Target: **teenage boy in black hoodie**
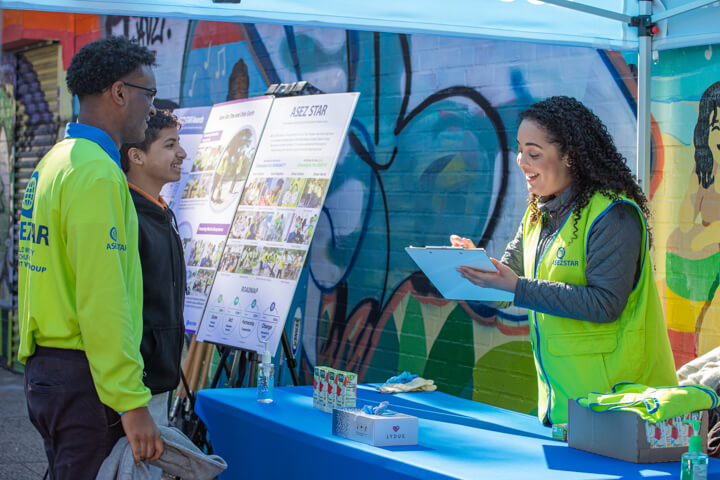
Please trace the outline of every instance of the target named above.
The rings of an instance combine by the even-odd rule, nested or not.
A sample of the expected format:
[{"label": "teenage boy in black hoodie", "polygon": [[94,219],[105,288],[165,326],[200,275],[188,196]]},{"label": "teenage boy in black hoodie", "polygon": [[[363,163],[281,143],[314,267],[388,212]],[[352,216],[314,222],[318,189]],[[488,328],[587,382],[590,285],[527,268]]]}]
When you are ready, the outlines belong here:
[{"label": "teenage boy in black hoodie", "polygon": [[174,215],[160,195],[160,191],[166,183],[179,181],[181,173],[181,166],[186,153],[180,145],[178,131],[180,126],[177,117],[167,110],[157,110],[156,115],[149,120],[144,142],[123,145],[121,149],[121,165],[126,174],[132,198],[137,211],[139,227],[139,248],[143,280],[143,335],[141,345],[141,352],[144,362],[143,380],[153,395],[148,407],[157,425],[167,425],[167,409],[169,392],[177,386],[180,378],[180,364],[184,338],[183,310],[186,278],[183,250]]}]

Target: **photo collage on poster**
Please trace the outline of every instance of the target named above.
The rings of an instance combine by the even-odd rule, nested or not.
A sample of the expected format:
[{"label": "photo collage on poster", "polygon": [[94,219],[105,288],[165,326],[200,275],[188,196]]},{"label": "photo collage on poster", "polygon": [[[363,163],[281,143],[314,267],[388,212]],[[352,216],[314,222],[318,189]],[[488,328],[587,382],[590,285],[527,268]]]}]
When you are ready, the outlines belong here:
[{"label": "photo collage on poster", "polygon": [[182,200],[205,200],[214,211],[222,211],[235,202],[244,185],[254,154],[257,137],[252,126],[247,126],[235,133],[227,144],[215,144],[215,136],[208,136],[206,141],[199,146],[191,167],[189,178],[184,186],[182,196]]},{"label": "photo collage on poster", "polygon": [[[186,331],[195,331],[201,319],[220,261],[230,227],[272,102],[272,97],[260,97],[256,99],[228,102],[213,106],[208,115],[204,130],[191,158],[189,153],[182,167],[187,170],[184,182],[177,187],[175,212],[178,223],[178,230],[184,247],[187,286],[184,312]],[[186,140],[181,131],[181,145]]]},{"label": "photo collage on poster", "polygon": [[275,177],[259,177],[247,183],[229,234],[228,246],[219,269],[224,272],[290,280],[297,280],[302,269],[306,249],[309,244],[320,214],[320,203],[329,185],[329,179],[318,179]]},{"label": "photo collage on poster", "polygon": [[[198,339],[262,352],[266,340],[271,353],[277,349],[280,337],[322,208],[355,105],[357,94],[350,93],[275,99],[267,123],[229,230],[227,240],[198,333]],[[323,111],[330,115],[314,118],[293,114],[302,110],[310,102],[328,102]]]}]

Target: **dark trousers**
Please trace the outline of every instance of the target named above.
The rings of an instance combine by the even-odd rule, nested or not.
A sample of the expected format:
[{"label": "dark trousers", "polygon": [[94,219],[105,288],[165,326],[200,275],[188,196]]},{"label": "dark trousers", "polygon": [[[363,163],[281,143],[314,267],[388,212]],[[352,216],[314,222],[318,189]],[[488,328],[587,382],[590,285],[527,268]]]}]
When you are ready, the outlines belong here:
[{"label": "dark trousers", "polygon": [[118,439],[124,435],[119,415],[100,402],[91,375],[87,359],[83,351],[37,347],[35,354],[27,360],[25,371],[25,391],[30,420],[43,438],[51,476],[55,480],[71,480],[94,479],[103,461],[109,454]]}]

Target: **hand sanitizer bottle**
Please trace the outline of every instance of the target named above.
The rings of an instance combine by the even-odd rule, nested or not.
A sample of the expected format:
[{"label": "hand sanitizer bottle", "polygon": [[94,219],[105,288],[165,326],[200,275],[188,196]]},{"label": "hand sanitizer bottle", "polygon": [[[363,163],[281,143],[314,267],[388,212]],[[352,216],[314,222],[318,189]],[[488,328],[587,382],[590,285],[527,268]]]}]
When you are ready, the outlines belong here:
[{"label": "hand sanitizer bottle", "polygon": [[681,480],[707,480],[708,455],[702,453],[702,439],[699,434],[701,422],[696,420],[684,420],[684,422],[693,425],[693,434],[689,440],[689,449],[688,453],[683,455],[681,461]]},{"label": "hand sanitizer bottle", "polygon": [[263,403],[273,403],[274,369],[274,364],[272,363],[267,341],[265,342],[265,350],[262,355],[262,361],[258,369],[257,378],[257,401]]}]

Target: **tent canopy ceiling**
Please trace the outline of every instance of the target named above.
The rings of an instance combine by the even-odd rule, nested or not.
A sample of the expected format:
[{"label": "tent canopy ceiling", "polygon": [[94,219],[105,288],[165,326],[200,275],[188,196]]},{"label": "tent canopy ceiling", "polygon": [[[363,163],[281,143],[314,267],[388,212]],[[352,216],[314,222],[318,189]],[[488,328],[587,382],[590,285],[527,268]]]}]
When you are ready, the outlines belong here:
[{"label": "tent canopy ceiling", "polygon": [[[545,0],[484,0],[472,2],[465,0],[393,0],[366,0],[362,2],[343,0],[243,0],[239,3],[215,3],[209,0],[0,0],[0,8],[153,17],[162,17],[233,22],[282,24],[403,33],[419,33],[585,46],[621,50],[638,51],[637,30],[616,17],[628,18],[637,15],[639,0]],[[659,21],[660,33],[653,38],[653,48],[657,50],[720,43],[720,3],[709,0],[653,0],[653,17],[661,18],[668,12],[690,10]],[[590,12],[574,10],[568,6],[603,10],[615,15],[599,16]]]},{"label": "tent canopy ceiling", "polygon": [[[470,2],[466,0],[419,0],[409,1],[366,0],[362,1],[334,0],[242,0],[239,4],[215,3],[209,0],[0,0],[1,8],[135,16],[175,17],[200,20],[316,26],[361,30],[452,35],[465,37],[503,39],[579,45],[626,50],[637,50],[636,31],[615,20],[600,18],[588,13],[579,12],[533,0],[486,0]],[[625,0],[582,0],[587,4],[610,10],[624,12]]]},{"label": "tent canopy ceiling", "polygon": [[[243,0],[239,3],[214,3],[208,0],[0,0],[0,8],[153,17],[164,17],[233,22],[282,24],[407,33],[439,34],[473,38],[484,38],[584,46],[621,50],[638,51],[637,30],[621,20],[573,9],[566,6],[595,8],[628,18],[637,15],[639,0],[546,0],[484,0],[472,2],[465,0],[419,0],[409,1],[366,0],[362,2],[343,0]],[[653,0],[653,17],[690,7],[695,9],[659,21],[660,33],[653,39],[654,49],[664,49],[720,43],[720,30],[717,26],[720,15],[720,3],[707,0]]]},{"label": "tent canopy ceiling", "polygon": [[[653,50],[663,50],[700,45],[706,45],[720,43],[720,2],[681,0],[665,0],[661,2],[653,1],[653,18],[662,18],[666,13],[683,12],[673,16],[666,20],[661,20],[657,23],[661,30],[659,35],[653,37]],[[698,6],[703,6],[684,12],[682,10]]]}]

